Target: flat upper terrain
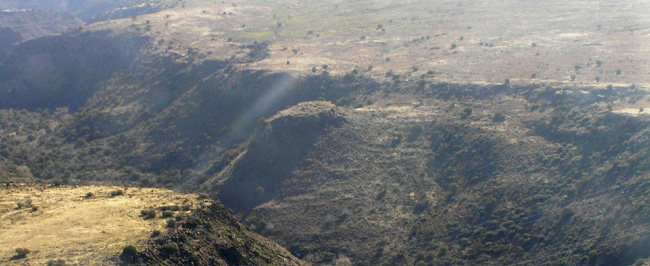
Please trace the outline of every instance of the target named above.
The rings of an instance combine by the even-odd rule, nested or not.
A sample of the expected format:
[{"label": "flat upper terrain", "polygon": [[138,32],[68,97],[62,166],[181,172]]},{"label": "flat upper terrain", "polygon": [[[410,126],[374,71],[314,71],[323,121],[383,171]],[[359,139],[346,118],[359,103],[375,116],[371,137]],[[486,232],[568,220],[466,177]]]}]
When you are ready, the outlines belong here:
[{"label": "flat upper terrain", "polygon": [[242,63],[242,67],[307,73],[324,70],[324,65],[330,73],[347,73],[355,68],[373,77],[382,78],[390,71],[415,78],[425,75],[428,80],[468,83],[502,83],[506,79],[521,84],[544,82],[557,85],[582,86],[628,85],[647,86],[650,80],[648,62],[650,51],[646,45],[650,40],[650,4],[640,0],[618,2],[604,1],[563,1],[525,2],[509,0],[505,1],[411,1],[404,3],[382,0],[372,2],[362,1],[267,1],[249,0],[215,3],[199,1],[186,1],[175,8],[133,18],[91,24],[87,29],[125,29],[152,36],[154,40],[151,50],[155,52],[173,53],[186,57],[201,54],[207,58],[218,59],[235,58],[249,52],[246,47],[255,43],[268,43],[269,57],[253,63]]}]

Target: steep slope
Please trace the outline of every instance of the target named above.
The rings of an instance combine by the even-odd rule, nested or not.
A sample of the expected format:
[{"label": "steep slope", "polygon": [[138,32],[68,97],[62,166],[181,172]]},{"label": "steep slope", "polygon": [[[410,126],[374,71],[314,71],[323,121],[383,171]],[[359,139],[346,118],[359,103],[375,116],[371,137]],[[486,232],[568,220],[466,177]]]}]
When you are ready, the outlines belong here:
[{"label": "steep slope", "polygon": [[222,205],[214,203],[195,212],[189,217],[179,222],[177,227],[163,237],[150,242],[151,246],[144,250],[136,256],[136,260],[143,265],[288,265],[308,265],[295,257],[278,245],[254,233],[250,232],[238,222],[233,213]]},{"label": "steep slope", "polygon": [[114,35],[107,31],[81,33],[43,38],[26,42],[12,50],[0,67],[0,85],[2,83],[0,105],[4,108],[30,108],[28,109],[67,107],[74,111],[81,106],[117,71],[125,71],[131,67],[140,49],[146,42],[146,38],[126,33]]}]

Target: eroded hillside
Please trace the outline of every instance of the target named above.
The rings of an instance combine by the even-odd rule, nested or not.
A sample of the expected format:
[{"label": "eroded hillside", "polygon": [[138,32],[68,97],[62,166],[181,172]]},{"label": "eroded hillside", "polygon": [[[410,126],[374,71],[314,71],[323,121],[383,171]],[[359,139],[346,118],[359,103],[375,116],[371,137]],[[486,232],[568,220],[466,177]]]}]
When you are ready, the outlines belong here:
[{"label": "eroded hillside", "polygon": [[[127,223],[137,224],[143,243],[128,259],[147,264],[248,265],[302,263],[254,234],[245,232],[246,226],[286,247],[297,258],[318,265],[630,265],[650,256],[648,214],[650,121],[645,42],[648,37],[647,6],[642,0],[622,3],[586,2],[523,4],[516,1],[409,3],[348,1],[344,2],[242,1],[216,3],[196,0],[129,3],[118,9],[103,10],[97,22],[64,34],[19,42],[5,47],[0,58],[0,180],[6,184],[22,182],[62,185],[121,185],[136,194],[84,198],[77,189],[57,193],[61,188],[17,188],[7,202],[24,204],[24,195],[71,195],[69,206],[77,211],[97,209],[121,198],[128,204],[154,203],[144,193],[155,187],[217,196],[234,214],[218,203],[195,205],[182,219],[143,219],[148,212],[129,208]],[[36,208],[4,209],[24,221],[51,221],[41,213],[51,204]],[[115,249],[101,249],[113,264],[123,237],[116,233]],[[144,241],[150,229],[171,222],[161,235]],[[26,258],[46,262],[55,257],[31,250]],[[19,238],[30,236],[7,229],[0,231]],[[158,218],[168,211],[153,207]],[[2,255],[11,258],[15,244]]]}]

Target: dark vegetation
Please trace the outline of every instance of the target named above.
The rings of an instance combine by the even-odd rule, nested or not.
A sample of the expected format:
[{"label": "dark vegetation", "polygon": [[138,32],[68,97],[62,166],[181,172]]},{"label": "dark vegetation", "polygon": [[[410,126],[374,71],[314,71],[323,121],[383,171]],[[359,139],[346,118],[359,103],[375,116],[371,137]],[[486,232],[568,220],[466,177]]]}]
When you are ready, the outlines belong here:
[{"label": "dark vegetation", "polygon": [[219,203],[212,201],[205,201],[202,208],[179,218],[177,223],[169,229],[169,233],[151,240],[146,249],[141,251],[128,250],[128,256],[124,255],[129,247],[122,253],[124,257],[131,257],[133,262],[143,265],[302,265],[302,263],[294,258],[279,246],[254,234],[247,231],[244,226],[239,223],[231,211]]}]

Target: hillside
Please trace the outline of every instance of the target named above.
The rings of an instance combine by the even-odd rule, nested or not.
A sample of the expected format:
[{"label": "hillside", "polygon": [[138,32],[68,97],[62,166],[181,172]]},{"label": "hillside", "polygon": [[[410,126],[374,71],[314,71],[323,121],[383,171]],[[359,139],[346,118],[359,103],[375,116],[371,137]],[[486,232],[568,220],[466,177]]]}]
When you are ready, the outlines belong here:
[{"label": "hillside", "polygon": [[[188,253],[197,254],[216,245],[220,249],[214,249],[217,254],[209,254],[211,261],[195,260],[202,265],[250,265],[254,264],[297,265],[304,264],[276,245],[247,230],[236,221],[230,211],[212,200],[194,195],[174,193],[170,190],[95,186],[71,187],[32,186],[21,184],[10,184],[2,188],[0,199],[0,237],[4,240],[0,252],[0,263],[12,265],[41,265],[62,261],[71,265],[115,265],[121,262],[139,261],[145,264],[152,260],[158,264],[166,260],[174,263],[175,257],[182,256],[186,262],[190,257]],[[134,256],[123,251],[126,246],[133,246],[142,252]],[[195,229],[196,225],[206,229],[202,231],[194,230],[185,234],[189,228]],[[28,250],[24,257],[19,255],[18,249]],[[170,251],[170,246],[175,247],[178,254]],[[159,256],[156,252],[167,254]],[[238,258],[237,263],[231,261]]]},{"label": "hillside", "polygon": [[[622,3],[573,1],[527,4],[516,1],[453,2],[449,1],[373,2],[259,1],[216,2],[197,0],[130,3],[96,13],[93,22],[78,30],[29,40],[7,49],[0,62],[0,182],[79,186],[93,185],[129,187],[124,192],[164,188],[185,193],[204,193],[222,201],[198,207],[160,236],[140,243],[131,259],[144,264],[226,264],[247,265],[303,263],[245,228],[276,241],[298,259],[318,265],[641,265],[650,255],[649,190],[650,166],[650,105],[647,43],[650,7],[641,0]],[[137,222],[143,228],[155,228],[154,221]],[[107,198],[96,205],[107,204],[114,198]],[[221,228],[207,221],[221,221]]]},{"label": "hillside", "polygon": [[26,10],[49,13],[53,11],[59,12],[68,13],[84,21],[88,22],[95,16],[101,13],[142,2],[138,0],[0,0],[0,9],[19,10]]},{"label": "hillside", "polygon": [[9,28],[21,35],[22,39],[26,40],[45,36],[59,34],[71,29],[83,26],[85,23],[68,13],[51,10],[41,9],[14,9],[12,10],[0,10],[0,26]]}]

